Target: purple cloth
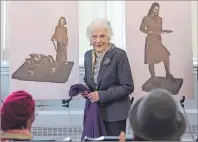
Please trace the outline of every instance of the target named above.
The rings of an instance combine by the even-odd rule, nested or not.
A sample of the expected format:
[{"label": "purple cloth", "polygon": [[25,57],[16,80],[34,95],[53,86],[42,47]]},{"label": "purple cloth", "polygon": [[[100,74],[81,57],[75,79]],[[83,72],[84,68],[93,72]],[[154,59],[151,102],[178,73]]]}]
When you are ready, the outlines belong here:
[{"label": "purple cloth", "polygon": [[[96,138],[101,136],[105,136],[107,135],[106,131],[105,126],[100,113],[100,109],[98,103],[91,103],[89,99],[86,98],[86,102],[84,112],[83,128],[83,132],[82,135],[81,140],[83,140],[85,136],[93,138]],[[81,93],[85,91],[88,91],[86,92],[90,93],[90,91],[87,87],[82,84],[76,84],[71,86],[69,92],[69,96],[72,97],[76,96]]]}]

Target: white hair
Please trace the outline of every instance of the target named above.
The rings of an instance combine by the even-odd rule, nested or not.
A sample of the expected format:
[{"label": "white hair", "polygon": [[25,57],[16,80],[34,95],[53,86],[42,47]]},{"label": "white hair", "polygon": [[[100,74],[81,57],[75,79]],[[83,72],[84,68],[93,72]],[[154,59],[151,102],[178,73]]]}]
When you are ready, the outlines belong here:
[{"label": "white hair", "polygon": [[107,35],[110,40],[113,35],[113,33],[110,21],[108,21],[108,20],[104,18],[100,18],[100,19],[93,20],[89,25],[87,29],[87,36],[90,40],[92,32],[99,28],[103,28],[107,30]]}]

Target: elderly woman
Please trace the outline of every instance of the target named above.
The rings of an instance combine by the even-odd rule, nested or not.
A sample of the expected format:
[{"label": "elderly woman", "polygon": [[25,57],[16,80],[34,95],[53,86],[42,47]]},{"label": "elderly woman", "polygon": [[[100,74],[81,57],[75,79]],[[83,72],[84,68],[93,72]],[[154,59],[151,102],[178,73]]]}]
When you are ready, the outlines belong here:
[{"label": "elderly woman", "polygon": [[10,140],[23,140],[25,141],[30,140],[32,139],[32,135],[30,133],[31,127],[34,120],[35,115],[35,103],[31,95],[26,92],[22,91],[17,91],[8,96],[6,100],[3,103],[3,104],[1,108],[1,131],[2,129],[1,137],[1,141]]},{"label": "elderly woman", "polygon": [[118,136],[121,131],[126,131],[126,120],[128,115],[128,111],[130,107],[130,100],[129,95],[134,91],[134,86],[130,67],[126,52],[123,50],[117,47],[112,43],[110,41],[112,37],[113,33],[110,22],[104,19],[98,19],[91,22],[87,29],[87,37],[89,38],[90,44],[93,48],[85,53],[84,59],[85,59],[84,63],[85,71],[84,81],[87,86],[92,92],[88,94],[84,91],[83,95],[88,97],[92,102],[98,102],[100,107],[101,113],[106,129],[108,136]]}]

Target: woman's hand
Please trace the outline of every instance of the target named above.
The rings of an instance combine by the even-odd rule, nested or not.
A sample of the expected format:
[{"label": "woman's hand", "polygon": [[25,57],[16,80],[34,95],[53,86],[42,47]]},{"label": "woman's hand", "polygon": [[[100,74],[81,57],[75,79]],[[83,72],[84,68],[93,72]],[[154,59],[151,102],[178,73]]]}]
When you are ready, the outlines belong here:
[{"label": "woman's hand", "polygon": [[93,92],[92,92],[88,94],[88,100],[89,98],[91,102],[95,102],[99,101],[99,96],[97,91]]},{"label": "woman's hand", "polygon": [[54,38],[52,36],[51,41],[54,41]]},{"label": "woman's hand", "polygon": [[149,31],[148,35],[149,34],[152,35],[154,34],[157,35],[155,34],[160,35],[161,33],[162,32],[157,32]]},{"label": "woman's hand", "polygon": [[153,31],[149,31],[148,34],[150,34],[150,35],[155,33]]},{"label": "woman's hand", "polygon": [[125,133],[123,132],[121,132],[119,136],[119,142],[125,142]]},{"label": "woman's hand", "polygon": [[66,40],[64,43],[65,46],[68,46],[68,42]]}]

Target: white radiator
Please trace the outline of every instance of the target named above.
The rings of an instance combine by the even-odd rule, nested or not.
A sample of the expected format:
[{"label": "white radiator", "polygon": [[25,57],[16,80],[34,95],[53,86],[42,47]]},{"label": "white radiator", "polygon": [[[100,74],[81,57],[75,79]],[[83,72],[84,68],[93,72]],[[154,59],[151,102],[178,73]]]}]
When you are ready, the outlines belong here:
[{"label": "white radiator", "polygon": [[[60,139],[68,137],[74,138],[78,140],[80,140],[83,128],[83,111],[70,111],[71,116],[72,120],[73,126],[72,126],[69,115],[68,111],[39,111],[37,114],[36,119],[33,125],[32,130],[34,137],[49,137],[53,138]],[[193,134],[196,138],[198,132],[197,119],[198,121],[197,114],[197,110],[189,109],[190,110],[186,110],[188,117],[189,121],[190,121]],[[191,140],[191,136],[189,132],[188,127],[186,133],[183,138],[186,140]],[[132,135],[132,131],[128,124],[127,127],[127,135]]]}]

